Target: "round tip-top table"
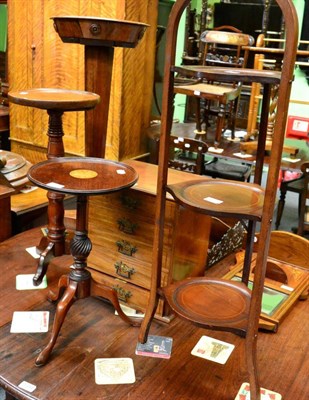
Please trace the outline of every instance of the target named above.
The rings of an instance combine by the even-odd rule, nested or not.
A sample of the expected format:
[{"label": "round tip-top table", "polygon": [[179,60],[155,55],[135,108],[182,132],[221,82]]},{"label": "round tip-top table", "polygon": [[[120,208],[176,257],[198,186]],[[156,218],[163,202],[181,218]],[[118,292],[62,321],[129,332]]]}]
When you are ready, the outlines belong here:
[{"label": "round tip-top table", "polygon": [[63,275],[59,280],[57,293],[49,293],[50,300],[55,301],[59,299],[61,292],[65,290],[57,305],[50,341],[36,359],[36,366],[45,365],[54,346],[66,315],[74,301],[94,295],[109,299],[122,319],[132,325],[140,325],[136,321],[127,317],[120,308],[119,302],[116,291],[112,288],[94,281],[87,267],[87,259],[93,247],[87,233],[87,210],[88,196],[106,194],[131,187],[137,182],[138,176],[135,170],[130,166],[120,162],[116,162],[103,159],[86,157],[82,158],[57,158],[41,162],[31,167],[28,173],[29,180],[41,188],[63,194],[77,195],[77,205],[76,228],[75,234],[70,244],[70,248],[74,263],[68,275]]},{"label": "round tip-top table", "polygon": [[[9,102],[16,104],[46,110],[49,116],[48,129],[47,133],[48,137],[47,158],[52,159],[58,157],[64,157],[65,153],[62,139],[64,135],[62,124],[62,116],[64,112],[77,111],[86,111],[94,108],[100,101],[100,96],[95,93],[84,91],[72,90],[53,88],[34,88],[17,91],[12,91],[8,93]],[[36,273],[33,280],[35,286],[40,284],[47,270],[50,260],[55,256],[60,256],[66,253],[64,217],[63,200],[65,195],[53,192],[48,192],[47,195],[49,201],[48,208],[48,215],[53,214],[53,219],[48,217],[48,231],[47,236],[43,236],[37,248],[37,250],[40,256]]]}]

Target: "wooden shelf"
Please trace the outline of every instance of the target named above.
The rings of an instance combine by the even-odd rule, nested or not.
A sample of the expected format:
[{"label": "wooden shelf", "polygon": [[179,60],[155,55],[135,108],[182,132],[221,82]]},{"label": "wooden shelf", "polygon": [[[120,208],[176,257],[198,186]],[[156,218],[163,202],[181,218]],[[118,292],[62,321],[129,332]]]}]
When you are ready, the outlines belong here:
[{"label": "wooden shelf", "polygon": [[254,82],[264,84],[279,84],[281,79],[281,73],[277,71],[269,71],[259,70],[247,68],[230,68],[222,67],[200,66],[172,66],[171,71],[175,72],[187,77],[194,77],[211,81],[230,82],[235,82],[250,83]]}]

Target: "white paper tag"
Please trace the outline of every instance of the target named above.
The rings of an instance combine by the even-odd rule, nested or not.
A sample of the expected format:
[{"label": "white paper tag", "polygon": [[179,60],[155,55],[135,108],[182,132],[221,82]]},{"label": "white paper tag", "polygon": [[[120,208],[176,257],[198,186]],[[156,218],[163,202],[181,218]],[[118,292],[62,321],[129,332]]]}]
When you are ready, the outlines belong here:
[{"label": "white paper tag", "polygon": [[46,186],[51,187],[57,189],[55,188],[59,188],[59,189],[64,187],[64,185],[53,182],[50,182],[46,184]]},{"label": "white paper tag", "polygon": [[283,161],[289,162],[292,163],[296,163],[302,160],[298,158],[298,159],[291,158],[287,157],[283,157],[282,160]]},{"label": "white paper tag", "polygon": [[283,284],[282,286],[281,284],[281,288],[287,290],[291,292],[294,291],[294,288],[291,287]]},{"label": "white paper tag", "polygon": [[27,391],[28,392],[32,393],[36,388],[36,386],[26,381],[22,381],[18,386],[22,389]]},{"label": "white paper tag", "polygon": [[37,253],[37,249],[36,246],[31,247],[27,248],[26,249],[26,250],[32,257],[36,259],[40,258],[40,254]]},{"label": "white paper tag", "polygon": [[29,193],[38,189],[38,187],[34,186],[26,185],[19,191],[22,193]]},{"label": "white paper tag", "polygon": [[[120,306],[125,315],[133,317],[138,317],[140,318],[144,317],[145,314],[143,313],[139,313],[137,310],[127,306],[120,304]],[[118,313],[115,309],[115,315],[118,315]]]},{"label": "white paper tag", "polygon": [[36,286],[33,284],[33,280],[34,274],[21,274],[16,276],[16,289],[19,290],[26,290],[39,289],[43,289],[47,287],[47,281],[46,274],[44,277],[40,285]]},{"label": "white paper tag", "polygon": [[209,147],[208,150],[208,152],[211,152],[220,154],[225,150],[222,148]]},{"label": "white paper tag", "polygon": [[206,197],[205,199],[204,197],[204,201],[205,201],[215,204],[221,204],[224,202],[221,200],[210,197]]},{"label": "white paper tag", "polygon": [[243,158],[252,158],[253,156],[254,155],[238,152],[240,153],[236,153],[232,154],[236,157]]},{"label": "white paper tag", "polygon": [[194,95],[199,96],[200,96],[201,92],[200,94],[200,91],[195,90],[194,93]]}]

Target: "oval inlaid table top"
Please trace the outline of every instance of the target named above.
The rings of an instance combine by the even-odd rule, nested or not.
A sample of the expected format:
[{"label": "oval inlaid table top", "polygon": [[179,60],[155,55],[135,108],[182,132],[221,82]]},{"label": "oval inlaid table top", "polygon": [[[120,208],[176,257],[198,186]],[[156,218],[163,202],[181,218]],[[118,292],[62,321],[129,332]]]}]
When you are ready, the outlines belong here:
[{"label": "oval inlaid table top", "polygon": [[35,88],[31,89],[27,89],[20,91],[13,91],[8,93],[9,101],[15,104],[49,110],[57,109],[65,111],[79,111],[93,108],[100,102],[100,97],[98,94],[86,91],[51,88]]},{"label": "oval inlaid table top", "polygon": [[64,157],[62,158],[56,158],[41,162],[31,167],[28,173],[28,179],[38,186],[49,191],[54,191],[67,194],[80,194],[91,195],[108,193],[131,187],[138,181],[138,175],[132,167],[122,162],[117,162],[99,158],[81,157]]},{"label": "oval inlaid table top", "polygon": [[167,189],[177,200],[185,206],[196,209],[200,212],[215,216],[225,215],[227,213],[238,218],[248,217],[251,219],[259,220],[262,214],[262,210],[264,197],[264,191],[259,185],[229,180],[211,179],[197,181],[189,181],[180,183],[173,185],[169,185]]}]

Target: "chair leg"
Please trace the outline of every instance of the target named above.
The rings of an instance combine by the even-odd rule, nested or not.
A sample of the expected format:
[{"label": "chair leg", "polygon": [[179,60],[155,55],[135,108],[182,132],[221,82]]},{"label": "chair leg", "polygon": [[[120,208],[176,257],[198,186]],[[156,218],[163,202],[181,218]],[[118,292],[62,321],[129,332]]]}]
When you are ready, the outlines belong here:
[{"label": "chair leg", "polygon": [[216,133],[215,142],[219,144],[221,140],[221,137],[224,125],[225,115],[225,107],[222,103],[220,106],[220,109],[217,118],[217,122]]},{"label": "chair leg", "polygon": [[234,139],[235,139],[236,120],[237,116],[238,107],[239,101],[239,97],[232,102],[233,103],[231,107],[230,116],[231,126],[230,124],[231,134],[231,138]]},{"label": "chair leg", "polygon": [[275,225],[276,229],[278,229],[279,228],[282,216],[285,203],[285,199],[287,190],[285,186],[286,185],[281,185],[280,190],[280,196],[278,204],[277,215]]},{"label": "chair leg", "polygon": [[200,105],[200,99],[197,97],[193,98],[195,99],[196,117],[196,133],[198,134],[202,132],[201,114]]}]

